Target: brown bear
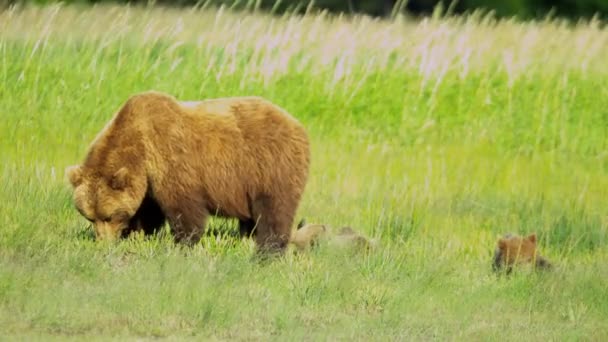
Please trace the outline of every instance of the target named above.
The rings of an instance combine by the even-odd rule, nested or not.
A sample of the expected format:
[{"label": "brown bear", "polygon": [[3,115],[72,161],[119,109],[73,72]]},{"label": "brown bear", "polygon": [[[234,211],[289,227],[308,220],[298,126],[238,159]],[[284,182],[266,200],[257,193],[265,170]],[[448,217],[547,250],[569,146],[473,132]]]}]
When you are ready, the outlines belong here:
[{"label": "brown bear", "polygon": [[367,251],[375,249],[377,247],[378,243],[376,239],[370,239],[360,233],[357,232],[349,226],[345,226],[340,229],[333,240],[333,245],[343,247],[349,247],[354,248],[357,250],[362,250]]},{"label": "brown bear", "polygon": [[494,255],[493,264],[492,266],[494,271],[500,271],[504,266],[506,269],[506,273],[510,274],[512,270],[513,266],[520,264],[532,264],[539,269],[548,269],[552,267],[551,263],[537,252],[536,235],[537,234],[533,233],[528,236],[524,237],[508,234],[499,239]]},{"label": "brown bear", "polygon": [[291,226],[308,178],[310,157],[308,135],[302,124],[280,107],[260,97],[221,98],[194,102],[180,102],[170,95],[150,91],[131,96],[92,143],[83,164],[67,168],[66,172],[73,189],[73,198],[77,210],[93,224],[97,238],[112,240],[136,230],[142,230],[147,234],[153,233],[167,220],[176,241],[188,244],[197,243],[204,231],[206,219],[209,215],[238,219],[241,233],[254,235],[259,250],[283,251],[289,242]]},{"label": "brown bear", "polygon": [[304,219],[298,225],[297,229],[293,235],[290,242],[300,251],[306,250],[319,244],[322,240],[327,242],[329,246],[336,248],[350,248],[359,251],[367,251],[377,248],[378,242],[374,239],[369,239],[355,230],[348,226],[340,228],[337,233],[332,235],[328,226],[323,224],[306,224]]},{"label": "brown bear", "polygon": [[299,251],[303,251],[316,246],[321,238],[322,238],[327,234],[327,229],[326,225],[320,224],[307,224],[304,219],[299,222],[297,229],[291,238],[290,243],[294,245]]}]

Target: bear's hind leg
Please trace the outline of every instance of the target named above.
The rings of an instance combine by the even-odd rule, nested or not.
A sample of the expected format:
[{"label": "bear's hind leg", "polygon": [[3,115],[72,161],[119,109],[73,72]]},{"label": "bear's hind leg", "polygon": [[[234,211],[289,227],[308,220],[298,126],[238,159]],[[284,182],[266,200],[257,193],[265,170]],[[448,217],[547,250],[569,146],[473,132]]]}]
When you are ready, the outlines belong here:
[{"label": "bear's hind leg", "polygon": [[283,253],[289,242],[291,226],[295,215],[296,205],[292,205],[289,201],[282,201],[276,200],[268,196],[262,196],[253,201],[252,209],[254,218],[257,219],[256,233],[255,235],[256,243],[260,252]]}]

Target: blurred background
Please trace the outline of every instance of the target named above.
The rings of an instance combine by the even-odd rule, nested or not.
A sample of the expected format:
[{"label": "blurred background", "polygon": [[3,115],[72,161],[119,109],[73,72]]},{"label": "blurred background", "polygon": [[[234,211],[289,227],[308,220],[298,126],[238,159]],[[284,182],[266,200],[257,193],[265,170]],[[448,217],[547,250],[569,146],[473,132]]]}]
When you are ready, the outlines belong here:
[{"label": "blurred background", "polygon": [[[273,12],[278,14],[288,12],[304,13],[307,9],[314,8],[334,13],[365,14],[377,17],[389,17],[398,13],[416,16],[422,16],[431,14],[435,11],[454,13],[465,13],[477,10],[492,11],[497,17],[515,17],[519,19],[536,19],[551,16],[571,19],[588,18],[596,15],[605,20],[608,13],[608,0],[461,0],[448,1],[432,0],[315,0],[312,5],[310,0],[167,0],[63,0],[62,3],[115,3],[152,4],[168,6],[215,6],[224,5],[235,9],[254,8]],[[60,2],[51,0],[0,0],[0,7],[6,7],[13,4],[28,3],[44,4]]]}]

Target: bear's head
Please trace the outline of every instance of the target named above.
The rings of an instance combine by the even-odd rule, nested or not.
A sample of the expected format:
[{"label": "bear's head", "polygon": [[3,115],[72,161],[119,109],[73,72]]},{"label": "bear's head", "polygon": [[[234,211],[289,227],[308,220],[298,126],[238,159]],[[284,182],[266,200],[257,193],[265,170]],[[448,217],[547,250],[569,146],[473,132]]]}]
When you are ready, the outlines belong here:
[{"label": "bear's head", "polygon": [[537,247],[537,241],[536,234],[532,233],[526,237],[516,236],[509,234],[506,235],[499,240],[494,254],[493,267],[494,271],[499,271],[505,265],[508,274],[511,272],[513,266],[519,264],[532,264],[538,268],[544,269],[551,268],[552,265],[544,258],[538,254]]},{"label": "bear's head", "polygon": [[309,224],[305,222],[305,219],[302,219],[298,225],[296,232],[292,236],[290,242],[295,245],[298,250],[303,250],[307,249],[311,247],[315,247],[319,242],[319,240],[325,236],[327,232],[327,226],[323,224]]},{"label": "bear's head", "polygon": [[146,182],[132,172],[126,167],[119,167],[114,170],[107,172],[94,168],[79,165],[67,167],[66,172],[67,176],[73,188],[73,198],[76,209],[89,221],[93,224],[95,230],[96,238],[100,240],[114,240],[121,236],[122,231],[127,228],[142,202],[146,191]]}]

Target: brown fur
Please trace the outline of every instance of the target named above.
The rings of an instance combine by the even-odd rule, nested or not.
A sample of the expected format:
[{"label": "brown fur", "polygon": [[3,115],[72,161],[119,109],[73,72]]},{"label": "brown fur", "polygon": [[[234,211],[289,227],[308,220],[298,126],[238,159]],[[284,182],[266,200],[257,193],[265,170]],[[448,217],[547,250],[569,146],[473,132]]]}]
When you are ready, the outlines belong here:
[{"label": "brown fur", "polygon": [[534,233],[526,237],[516,236],[509,234],[506,235],[498,241],[494,256],[493,265],[494,271],[498,271],[505,267],[507,273],[510,273],[514,265],[531,264],[538,268],[545,269],[552,267],[551,263],[543,257],[539,255],[536,242],[536,234]]},{"label": "brown fur", "polygon": [[300,251],[306,250],[317,245],[320,239],[322,239],[327,234],[328,230],[326,225],[320,224],[306,224],[303,219],[298,226],[298,229],[292,235],[290,242]]},{"label": "brown fur", "polygon": [[374,249],[377,245],[377,241],[374,239],[370,239],[361,234],[350,227],[346,226],[341,228],[333,240],[333,244],[342,247],[353,247],[358,250],[370,250]]},{"label": "brown fur", "polygon": [[133,230],[142,230],[148,234],[162,226],[166,218],[177,241],[189,244],[197,242],[203,233],[206,219],[209,215],[238,218],[242,235],[254,234],[258,247],[283,251],[289,240],[291,226],[308,177],[310,153],[307,133],[301,124],[281,108],[259,97],[226,98],[194,102],[178,102],[174,97],[156,92],[145,92],[131,97],[95,139],[82,165],[70,167],[66,171],[74,190],[74,202],[80,213],[94,223],[97,236],[101,239],[114,239]]}]

